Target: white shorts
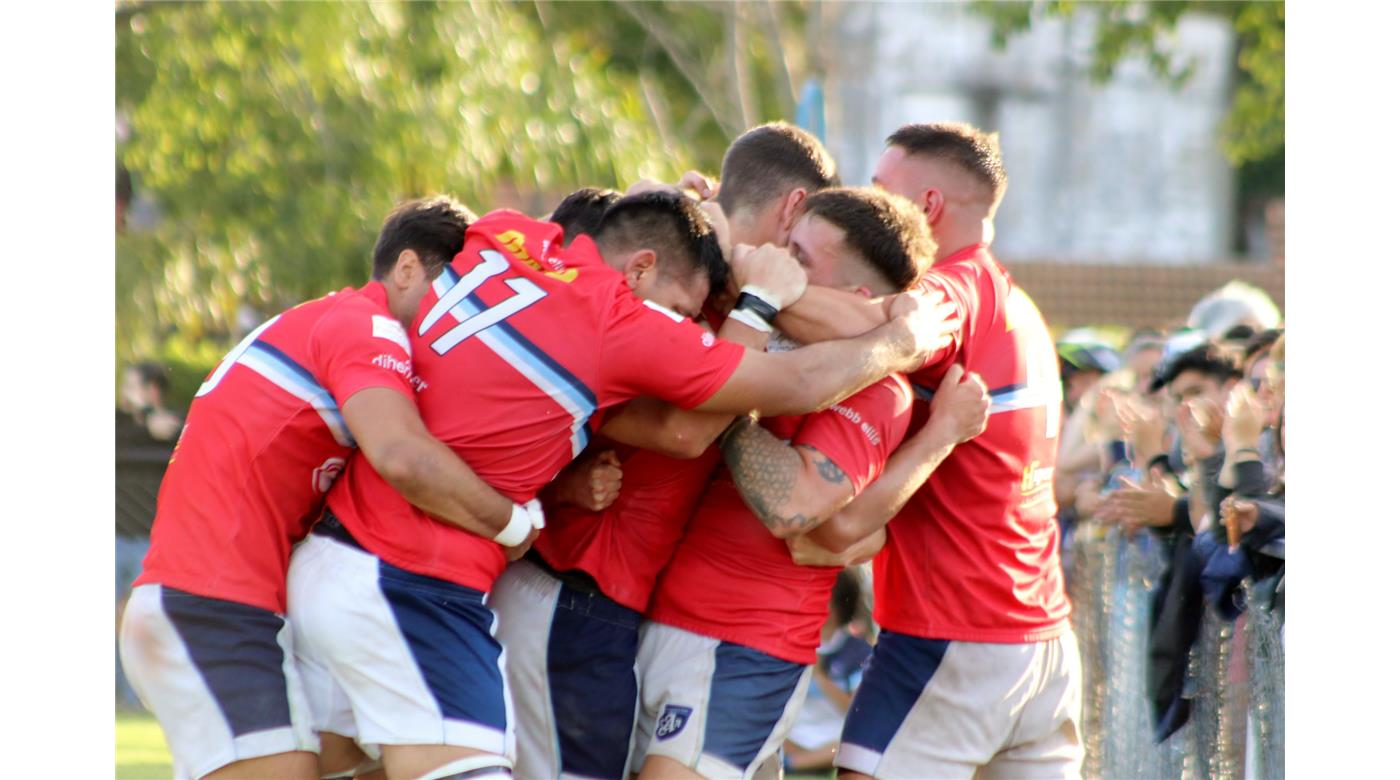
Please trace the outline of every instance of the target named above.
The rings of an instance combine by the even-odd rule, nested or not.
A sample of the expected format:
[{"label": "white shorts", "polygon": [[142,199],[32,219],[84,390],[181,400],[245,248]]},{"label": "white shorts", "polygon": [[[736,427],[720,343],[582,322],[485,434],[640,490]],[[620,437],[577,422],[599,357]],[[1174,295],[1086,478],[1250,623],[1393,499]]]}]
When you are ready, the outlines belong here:
[{"label": "white shorts", "polygon": [[757,650],[649,621],[642,625],[638,665],[641,682],[641,708],[633,745],[633,771],[640,771],[646,755],[666,756],[706,777],[747,780],[765,775],[764,767],[777,768],[774,758],[795,721],[807,691],[812,667],[779,659]]},{"label": "white shorts", "polygon": [[1056,639],[1029,644],[997,644],[928,639],[882,631],[847,716],[836,766],[879,778],[989,778],[1079,778],[1083,754],[1079,728],[1082,680],[1077,642],[1069,630]]},{"label": "white shorts", "polygon": [[494,617],[480,591],[398,569],[360,548],[338,522],[324,518],[293,552],[288,579],[288,617],[293,627],[298,667],[303,670],[315,728],[355,738],[371,757],[379,757],[381,745],[454,745],[510,757],[514,750],[511,707],[504,679],[504,654],[494,638]]},{"label": "white shorts", "polygon": [[123,666],[134,690],[159,721],[171,752],[177,776],[198,778],[236,761],[295,751],[319,752],[319,742],[302,684],[293,662],[292,631],[282,616],[245,604],[199,596],[156,584],[143,584],[132,590],[121,627],[120,648]]},{"label": "white shorts", "polygon": [[642,614],[617,603],[601,593],[586,591],[564,582],[528,559],[511,563],[493,587],[487,602],[500,617],[498,636],[506,649],[508,682],[515,704],[517,752],[514,775],[533,780],[595,778],[626,780],[637,707],[636,662]]}]

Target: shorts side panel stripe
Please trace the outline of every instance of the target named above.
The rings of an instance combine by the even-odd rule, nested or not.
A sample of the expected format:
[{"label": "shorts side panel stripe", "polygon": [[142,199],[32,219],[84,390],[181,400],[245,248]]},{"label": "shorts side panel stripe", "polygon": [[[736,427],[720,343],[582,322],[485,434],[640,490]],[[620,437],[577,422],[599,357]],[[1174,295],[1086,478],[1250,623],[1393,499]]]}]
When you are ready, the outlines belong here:
[{"label": "shorts side panel stripe", "polygon": [[949,645],[949,640],[922,639],[886,631],[880,634],[861,684],[852,702],[841,737],[841,747],[837,759],[837,766],[873,775],[879,758],[886,750],[913,708],[941,663]]},{"label": "shorts side panel stripe", "polygon": [[479,591],[411,573],[381,561],[379,565],[379,586],[428,689],[445,719],[477,724],[504,734],[507,727],[504,681],[500,665],[501,648],[493,635],[494,615],[485,605],[485,596]]},{"label": "shorts side panel stripe", "polygon": [[805,666],[775,658],[759,651],[728,642],[721,642],[715,650],[715,669],[711,682],[703,746],[704,753],[720,758],[743,770],[753,763],[781,720],[805,671]]},{"label": "shorts side panel stripe", "polygon": [[555,608],[548,640],[548,673],[550,694],[563,772],[567,775],[596,778],[620,778],[625,776],[637,708],[638,685],[635,669],[639,640],[640,614],[619,605],[604,595],[583,593],[563,584]]},{"label": "shorts side panel stripe", "polygon": [[278,639],[286,622],[278,615],[256,607],[197,596],[169,588],[161,588],[161,605],[222,712],[234,736],[290,726],[292,722],[284,665],[288,656]]}]

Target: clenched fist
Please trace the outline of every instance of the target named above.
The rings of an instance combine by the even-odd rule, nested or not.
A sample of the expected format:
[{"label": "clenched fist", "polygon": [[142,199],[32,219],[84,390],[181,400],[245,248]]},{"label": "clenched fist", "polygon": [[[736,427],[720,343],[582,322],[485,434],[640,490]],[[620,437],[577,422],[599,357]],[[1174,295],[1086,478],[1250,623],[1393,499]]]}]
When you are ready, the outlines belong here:
[{"label": "clenched fist", "polygon": [[558,500],[591,511],[600,511],[608,507],[619,496],[623,472],[616,454],[609,449],[588,455],[571,464],[557,479],[555,495]]},{"label": "clenched fist", "polygon": [[738,243],[732,250],[731,269],[736,289],[752,286],[762,289],[770,303],[781,310],[799,300],[806,289],[807,279],[805,271],[797,261],[786,249],[770,244],[754,247]]},{"label": "clenched fist", "polygon": [[989,415],[990,399],[986,385],[977,374],[965,372],[961,365],[954,364],[944,376],[930,403],[930,418],[927,424],[943,442],[955,444],[967,441],[981,434],[985,429]]}]

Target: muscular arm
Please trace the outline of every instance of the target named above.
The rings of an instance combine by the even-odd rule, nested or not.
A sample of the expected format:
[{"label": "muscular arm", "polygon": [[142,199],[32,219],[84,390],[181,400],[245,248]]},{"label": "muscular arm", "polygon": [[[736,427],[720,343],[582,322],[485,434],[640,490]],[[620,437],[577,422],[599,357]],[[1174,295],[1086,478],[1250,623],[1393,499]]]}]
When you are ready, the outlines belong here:
[{"label": "muscular arm", "polygon": [[828,521],[810,531],[806,536],[834,553],[843,553],[882,529],[904,506],[917,490],[952,451],[958,441],[927,424],[923,429],[903,443],[890,459],[880,477]]},{"label": "muscular arm", "polygon": [[951,305],[925,305],[918,312],[899,317],[860,337],[813,344],[790,352],[770,353],[747,350],[730,379],[697,409],[704,411],[740,413],[756,409],[761,416],[804,414],[827,407],[855,393],[891,373],[915,370],[952,343],[952,333],[961,326]]},{"label": "muscular arm", "polygon": [[889,320],[889,309],[892,297],[871,298],[847,291],[824,287],[808,286],[800,299],[779,313],[777,324],[782,331],[801,343],[808,344],[835,339],[855,337],[873,330]]},{"label": "muscular arm", "polygon": [[[732,422],[734,413],[685,410],[657,399],[641,398],[628,403],[620,414],[608,420],[599,432],[614,441],[657,452],[675,458],[687,459],[698,457]],[[755,350],[765,349],[769,335],[732,318],[727,318],[718,334],[722,338]]]},{"label": "muscular arm", "polygon": [[812,539],[810,533],[786,539],[790,555],[794,563],[803,566],[837,566],[844,567],[862,564],[874,558],[884,546],[887,540],[886,530],[883,526],[875,532],[840,552],[833,552]]},{"label": "muscular arm", "polygon": [[362,453],[378,473],[407,500],[438,519],[489,539],[495,537],[510,521],[514,502],[495,490],[472,471],[453,451],[427,431],[412,400],[391,389],[372,387],[357,392],[342,404],[342,414]]},{"label": "muscular arm", "polygon": [[966,374],[961,366],[955,364],[947,372],[934,395],[929,421],[915,434],[907,439],[889,460],[882,475],[834,517],[808,534],[810,539],[832,551],[840,553],[869,538],[899,512],[916,491],[948,456],[957,444],[972,439],[985,430],[991,402],[984,382],[975,374]]},{"label": "muscular arm", "polygon": [[749,416],[735,422],[735,429],[725,440],[722,446],[726,462],[743,500],[775,537],[786,538],[801,534],[830,517],[853,498],[855,488],[843,470],[813,446],[804,445],[792,446],[780,440]]}]

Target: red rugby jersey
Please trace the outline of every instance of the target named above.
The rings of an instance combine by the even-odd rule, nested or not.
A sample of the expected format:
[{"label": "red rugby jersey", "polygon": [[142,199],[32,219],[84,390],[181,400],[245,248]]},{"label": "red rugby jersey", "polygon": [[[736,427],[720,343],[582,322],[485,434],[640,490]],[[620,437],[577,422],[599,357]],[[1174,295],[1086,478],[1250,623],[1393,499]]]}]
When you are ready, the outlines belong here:
[{"label": "red rugby jersey", "polygon": [[993,398],[986,432],[957,447],[889,524],[887,544],[874,561],[875,621],[884,628],[921,637],[981,642],[1014,643],[1048,640],[1067,630],[1070,607],[1064,592],[1053,486],[1062,396],[1054,345],[1037,307],[981,244],[960,251],[938,262],[921,280],[918,290],[942,291],[955,305],[962,324],[952,344],[909,378],[915,385],[931,391],[954,361],[983,377]]},{"label": "red rugby jersey", "polygon": [[338,409],[350,396],[367,387],[387,387],[411,397],[423,383],[412,374],[407,333],[389,313],[384,286],[374,281],[357,290],[347,289],[284,311],[252,332],[223,359],[199,389],[160,488],[151,544],[136,584],[158,583],[204,596],[237,602],[285,613],[285,581],[291,546],[305,536],[355,443]]},{"label": "red rugby jersey", "polygon": [[721,456],[717,448],[711,446],[698,459],[675,459],[654,452],[614,444],[623,472],[623,483],[617,499],[600,513],[564,505],[549,508],[547,525],[532,546],[550,566],[559,571],[580,570],[590,575],[606,595],[626,607],[639,611],[645,611],[658,574],[670,559],[697,502]]},{"label": "red rugby jersey", "polygon": [[[704,494],[669,565],[662,571],[647,616],[652,620],[761,651],[798,664],[815,664],[821,626],[827,618],[830,594],[840,567],[812,567],[793,564],[785,542],[773,536],[745,503],[726,468]],[[878,476],[910,425],[912,392],[905,378],[896,374],[825,410],[805,416],[764,419],[763,423],[772,433],[797,445],[811,445],[836,463],[849,477],[857,495]]]},{"label": "red rugby jersey", "polygon": [[[596,412],[645,394],[688,408],[701,404],[726,382],[744,355],[742,346],[719,340],[693,322],[634,297],[621,274],[606,265],[587,236],[576,237],[565,249],[560,226],[500,209],[481,218],[468,229],[464,248],[426,294],[410,334],[415,349],[415,368],[427,384],[418,401],[427,430],[447,444],[490,485],[519,503],[528,500],[583,449],[594,427]],[[328,498],[328,505],[362,545],[393,566],[486,591],[506,564],[503,549],[490,540],[434,520],[402,499],[361,457],[351,457],[345,476]]]}]

